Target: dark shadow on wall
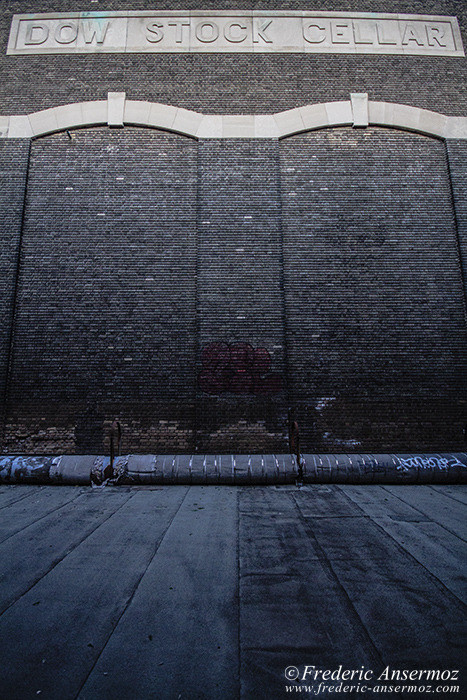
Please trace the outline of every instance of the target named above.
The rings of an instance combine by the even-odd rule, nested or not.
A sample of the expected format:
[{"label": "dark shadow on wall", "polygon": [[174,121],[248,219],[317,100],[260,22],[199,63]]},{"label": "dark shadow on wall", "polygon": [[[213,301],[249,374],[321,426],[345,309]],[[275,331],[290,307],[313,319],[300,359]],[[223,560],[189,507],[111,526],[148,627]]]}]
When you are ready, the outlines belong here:
[{"label": "dark shadow on wall", "polygon": [[75,452],[78,454],[102,454],[104,449],[104,417],[95,406],[90,406],[76,419],[75,434]]}]

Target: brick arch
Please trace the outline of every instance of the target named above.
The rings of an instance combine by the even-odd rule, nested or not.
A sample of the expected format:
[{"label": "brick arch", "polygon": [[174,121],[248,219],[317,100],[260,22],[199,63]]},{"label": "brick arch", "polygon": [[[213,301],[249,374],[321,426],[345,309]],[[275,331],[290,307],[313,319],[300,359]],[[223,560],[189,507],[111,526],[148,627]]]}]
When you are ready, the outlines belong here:
[{"label": "brick arch", "polygon": [[145,101],[127,100],[125,93],[109,93],[107,100],[83,102],[59,106],[22,116],[0,117],[0,137],[19,138],[35,138],[59,131],[94,126],[122,127],[126,125],[160,129],[197,139],[204,138],[268,138],[281,139],[302,132],[340,126],[366,127],[370,125],[412,131],[443,139],[467,139],[467,117],[450,116],[408,105],[375,101],[369,101],[367,94],[351,94],[350,100],[312,104],[273,114],[259,115],[207,115],[173,106]]}]

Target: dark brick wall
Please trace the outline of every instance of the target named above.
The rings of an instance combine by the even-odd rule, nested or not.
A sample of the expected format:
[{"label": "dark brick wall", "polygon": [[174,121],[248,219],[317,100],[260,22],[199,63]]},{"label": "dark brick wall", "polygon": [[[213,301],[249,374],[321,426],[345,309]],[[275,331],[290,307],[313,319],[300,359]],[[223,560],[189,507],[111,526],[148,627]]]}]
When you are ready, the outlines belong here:
[{"label": "dark brick wall", "polygon": [[305,431],[307,448],[369,450],[439,449],[447,443],[461,447],[466,393],[466,338],[463,294],[444,143],[421,136],[372,128],[365,130],[337,129],[289,138],[281,142],[282,185],[284,220],[285,273],[291,394],[298,407],[299,421]]},{"label": "dark brick wall", "polygon": [[467,301],[467,170],[466,166],[467,160],[467,141],[457,140],[447,140],[445,143],[446,147],[449,171],[452,189],[451,189],[458,239],[459,254],[463,276],[465,296]]},{"label": "dark brick wall", "polygon": [[[296,136],[283,141],[243,140],[199,141],[153,131],[93,129],[39,139],[32,148],[15,323],[13,364],[9,385],[8,421],[4,452],[101,452],[111,419],[116,415],[124,426],[124,450],[135,452],[237,451],[264,452],[287,450],[287,411],[293,408],[300,426],[302,450],[437,450],[462,448],[465,413],[466,342],[465,311],[453,199],[462,199],[461,144],[449,144],[454,186],[451,190],[445,143],[421,136],[375,128],[360,130],[342,128]],[[462,227],[462,204],[457,211],[457,227]]]},{"label": "dark brick wall", "polygon": [[[238,451],[265,452],[286,450],[287,410],[293,407],[300,425],[303,450],[424,450],[462,449],[465,415],[465,306],[462,294],[460,252],[466,262],[465,142],[448,142],[387,130],[330,129],[278,141],[196,141],[155,131],[102,128],[52,136],[33,142],[14,330],[13,361],[6,394],[8,421],[2,447],[3,452],[102,452],[111,419],[117,415],[124,426],[124,450],[136,452]],[[130,99],[146,99],[210,113],[271,113],[310,103],[349,99],[349,92],[368,92],[370,99],[405,103],[453,115],[467,115],[465,58],[331,55],[130,54],[19,56],[4,55],[13,13],[86,10],[155,9],[148,0],[63,2],[6,0],[0,6],[1,113],[22,114],[60,104],[105,98],[109,90],[125,91]],[[1,140],[2,208],[0,215],[1,267],[0,389],[6,370],[29,143]],[[453,0],[386,2],[382,0],[327,1],[326,10],[458,15],[466,45],[467,5]],[[261,9],[261,2],[162,2],[158,9]],[[284,0],[267,9],[323,10],[321,3]]]},{"label": "dark brick wall", "polygon": [[467,4],[458,0],[397,0],[389,3],[385,0],[329,0],[325,2],[294,0],[275,2],[235,0],[160,0],[156,3],[149,0],[78,0],[3,0],[0,7],[0,73],[2,77],[0,91],[3,113],[20,114],[65,103],[104,98],[109,90],[126,91],[130,99],[150,100],[210,113],[270,113],[310,103],[349,99],[349,92],[368,92],[371,99],[405,103],[453,115],[464,115],[466,111],[467,62],[463,58],[359,55],[239,54],[164,54],[127,54],[19,56],[5,56],[11,17],[14,13],[66,11],[196,9],[239,10],[264,9],[412,13],[457,16],[462,27],[464,46],[467,45]]},{"label": "dark brick wall", "polygon": [[117,130],[97,129],[75,132],[71,140],[63,133],[35,141],[32,150],[15,329],[14,362],[10,383],[9,424],[5,449],[13,451],[102,451],[102,422],[118,415],[124,424],[127,450],[148,451],[156,448],[183,451],[190,448],[196,370],[194,344],[195,308],[196,142],[183,137],[136,129]]},{"label": "dark brick wall", "polygon": [[3,432],[4,406],[6,397],[6,380],[10,353],[13,313],[15,294],[15,284],[20,246],[22,219],[28,166],[29,142],[24,140],[0,140],[0,316],[1,320],[0,327],[0,439]]},{"label": "dark brick wall", "polygon": [[[205,451],[230,451],[283,451],[287,446],[286,438],[285,399],[286,384],[284,354],[282,278],[281,218],[279,190],[278,142],[273,140],[247,140],[202,140],[199,145],[199,254],[198,271],[199,351],[202,359],[204,348],[214,342],[230,344],[247,343],[254,349],[263,348],[269,355],[272,364],[258,367],[258,377],[253,362],[233,360],[235,367],[224,367],[228,360],[219,357],[227,348],[212,351],[209,360],[207,382],[224,382],[218,395],[213,397],[201,390],[203,385],[198,384],[198,445]],[[224,377],[223,370],[234,371],[238,364],[240,384],[229,385],[229,376]]]}]

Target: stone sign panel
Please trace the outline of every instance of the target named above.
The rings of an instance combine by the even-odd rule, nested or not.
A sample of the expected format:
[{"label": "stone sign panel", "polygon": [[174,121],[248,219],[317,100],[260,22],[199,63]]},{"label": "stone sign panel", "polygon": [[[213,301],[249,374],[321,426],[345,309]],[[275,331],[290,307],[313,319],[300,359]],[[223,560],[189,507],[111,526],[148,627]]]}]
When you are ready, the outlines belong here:
[{"label": "stone sign panel", "polygon": [[223,12],[193,11],[184,14],[172,11],[152,12],[129,12],[91,12],[14,15],[12,23],[7,51],[9,55],[20,54],[86,53],[107,52],[147,52],[158,53],[181,52],[262,52],[340,53],[465,56],[456,17],[367,13],[292,12],[288,11]]}]

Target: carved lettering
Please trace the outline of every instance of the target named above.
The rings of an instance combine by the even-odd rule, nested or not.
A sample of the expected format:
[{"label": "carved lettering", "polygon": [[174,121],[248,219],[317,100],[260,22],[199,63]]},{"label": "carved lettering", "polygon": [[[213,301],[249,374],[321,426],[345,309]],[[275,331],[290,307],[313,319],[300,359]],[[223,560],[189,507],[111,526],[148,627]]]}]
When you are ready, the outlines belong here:
[{"label": "carved lettering", "polygon": [[151,43],[158,43],[163,39],[164,35],[162,30],[163,28],[163,24],[155,22],[146,25],[147,32],[146,40]]},{"label": "carved lettering", "polygon": [[445,29],[437,25],[427,25],[426,29],[428,44],[430,46],[435,46],[446,47],[447,45],[446,41],[442,41],[445,35]]},{"label": "carved lettering", "polygon": [[224,31],[224,35],[226,40],[233,43],[240,43],[246,40],[248,32],[247,31],[247,26],[237,21],[226,24]]},{"label": "carved lettering", "polygon": [[49,35],[49,30],[48,26],[44,23],[33,23],[28,24],[26,31],[25,45],[39,45],[45,43]]},{"label": "carved lettering", "polygon": [[171,22],[168,22],[168,26],[175,26],[175,43],[183,43],[183,33],[184,35],[183,28],[186,27],[190,27],[190,23],[183,21],[175,21]]},{"label": "carved lettering", "polygon": [[205,11],[177,12],[172,10],[143,12],[134,10],[115,13],[97,12],[68,14],[59,12],[46,14],[14,16],[6,54],[91,53],[102,50],[110,52],[173,52],[181,49],[190,52],[292,52],[382,54],[448,56],[465,56],[457,21],[455,17],[344,12],[283,11],[263,10],[258,14],[253,13]]},{"label": "carved lettering", "polygon": [[63,22],[58,25],[55,32],[55,40],[56,42],[64,45],[73,43],[77,39],[78,33],[78,22]]},{"label": "carved lettering", "polygon": [[219,28],[217,24],[213,22],[209,21],[199,23],[196,27],[195,34],[197,39],[201,42],[206,43],[212,43],[218,38],[219,34]]},{"label": "carved lettering", "polygon": [[[362,23],[354,22],[353,25],[354,41],[356,45],[370,45],[374,44],[374,25],[369,28],[367,27],[365,32]],[[371,32],[372,36],[369,36]]]},{"label": "carved lettering", "polygon": [[253,43],[259,43],[261,38],[265,43],[273,43],[273,40],[267,36],[266,32],[272,23],[272,20],[263,20],[259,22],[255,21],[253,23]]},{"label": "carved lettering", "polygon": [[306,41],[310,43],[317,44],[322,43],[326,38],[326,28],[317,23],[311,24],[304,22],[303,27],[303,36]]},{"label": "carved lettering", "polygon": [[106,35],[109,28],[110,22],[92,21],[86,20],[88,21],[83,21],[83,34],[85,43],[92,44],[95,38],[96,44],[103,44],[105,40]]},{"label": "carved lettering", "polygon": [[390,27],[394,27],[388,23],[378,22],[376,26],[377,30],[378,43],[383,46],[386,45],[390,46],[398,44],[398,38],[394,36],[394,34],[391,35]]},{"label": "carved lettering", "polygon": [[331,39],[332,43],[343,44],[350,44],[352,36],[351,33],[351,26],[350,22],[337,20],[335,21],[331,21]]},{"label": "carved lettering", "polygon": [[409,42],[415,42],[419,46],[424,46],[423,40],[418,30],[415,25],[411,24],[407,24],[404,31],[402,39],[402,45],[409,45]]}]

